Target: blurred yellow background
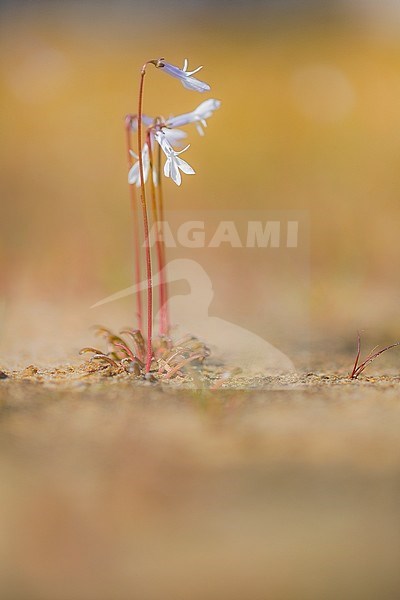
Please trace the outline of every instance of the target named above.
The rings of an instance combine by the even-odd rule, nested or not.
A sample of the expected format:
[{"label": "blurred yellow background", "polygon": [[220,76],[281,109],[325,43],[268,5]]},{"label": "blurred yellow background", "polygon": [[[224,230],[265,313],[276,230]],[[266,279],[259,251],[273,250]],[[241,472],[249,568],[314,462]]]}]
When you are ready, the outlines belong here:
[{"label": "blurred yellow background", "polygon": [[[357,329],[365,328],[365,347],[400,339],[398,304],[400,149],[400,10],[392,0],[255,0],[123,1],[0,1],[0,120],[2,139],[0,198],[0,371],[36,365],[0,383],[0,587],[4,600],[322,600],[393,600],[399,597],[399,509],[400,405],[398,401],[399,351],[383,356],[360,382],[346,380]],[[100,374],[89,378],[65,364],[82,346],[97,345],[88,327],[97,321],[116,329],[132,323],[133,303],[106,305],[104,314],[90,309],[91,304],[132,283],[132,234],[124,133],[124,115],[136,111],[139,69],[145,60],[162,56],[178,66],[188,56],[190,66],[205,65],[200,78],[212,85],[211,95],[195,94],[151,67],[146,83],[145,110],[149,115],[189,112],[209,95],[223,101],[202,139],[191,127],[187,159],[198,175],[185,178],[181,188],[165,182],[167,208],[185,210],[298,211],[310,216],[310,265],[299,264],[310,288],[288,281],[285,302],[310,304],[311,351],[311,376],[300,353],[307,344],[289,317],[283,325],[299,343],[291,356],[303,375],[267,383],[265,390],[186,390]],[[265,290],[253,285],[260,261],[249,261],[247,278],[238,279],[237,268],[245,269],[243,254],[231,268],[220,269],[226,300],[237,319],[253,309],[252,299]],[[60,377],[43,378],[41,366],[58,364]],[[386,377],[387,360],[392,361],[391,377]],[[221,297],[217,316],[224,319]]]},{"label": "blurred yellow background", "polygon": [[[312,3],[302,3],[303,10],[293,11],[291,2],[273,3],[255,3],[246,5],[201,3],[167,4],[45,2],[3,4],[1,32],[1,126],[2,130],[0,248],[3,319],[32,298],[67,306],[78,297],[98,298],[130,283],[132,246],[123,123],[124,114],[136,111],[139,68],[145,60],[162,56],[178,66],[188,56],[190,66],[206,65],[200,77],[212,85],[211,96],[222,100],[222,108],[212,117],[204,139],[190,129],[191,148],[186,156],[199,175],[186,179],[180,190],[168,181],[166,188],[169,208],[236,208],[297,209],[309,211],[311,226],[311,323],[317,330],[339,325],[352,336],[357,328],[378,326],[399,337],[397,268],[400,260],[398,192],[400,185],[400,30],[391,13],[358,14],[353,4],[333,3],[317,10]],[[190,111],[206,98],[189,91],[152,68],[146,81],[145,113],[170,115]]]}]

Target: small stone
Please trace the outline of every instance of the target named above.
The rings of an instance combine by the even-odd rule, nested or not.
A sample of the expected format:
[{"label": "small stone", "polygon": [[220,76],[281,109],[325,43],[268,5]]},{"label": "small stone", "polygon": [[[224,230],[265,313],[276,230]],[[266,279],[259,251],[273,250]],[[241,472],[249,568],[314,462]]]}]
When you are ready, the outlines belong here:
[{"label": "small stone", "polygon": [[6,379],[10,377],[5,373],[6,372],[1,371],[0,372],[0,380]]},{"label": "small stone", "polygon": [[145,382],[146,381],[153,384],[156,383],[157,383],[157,379],[154,376],[154,375],[149,372],[144,375]]},{"label": "small stone", "polygon": [[21,376],[21,377],[25,378],[26,377],[31,377],[35,376],[38,372],[38,368],[33,365],[29,365],[22,371]]},{"label": "small stone", "polygon": [[141,375],[141,371],[140,367],[138,363],[129,359],[126,359],[123,363],[124,368],[126,372],[135,376],[138,377]]}]

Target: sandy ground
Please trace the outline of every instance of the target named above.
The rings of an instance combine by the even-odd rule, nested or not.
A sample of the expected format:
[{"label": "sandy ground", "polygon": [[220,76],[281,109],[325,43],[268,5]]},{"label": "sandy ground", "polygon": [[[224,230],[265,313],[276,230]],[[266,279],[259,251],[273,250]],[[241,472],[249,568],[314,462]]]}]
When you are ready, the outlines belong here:
[{"label": "sandy ground", "polygon": [[[384,2],[314,2],[317,13],[285,9],[282,22],[274,16],[278,2],[266,17],[248,7],[237,14],[232,3],[214,22],[207,2],[189,23],[190,3],[171,3],[153,16],[143,8],[138,19],[124,9],[133,2],[102,3],[112,10],[84,10],[85,2],[45,2],[41,11],[28,2],[3,3],[1,85],[3,142],[1,193],[0,369],[13,377],[0,379],[0,600],[394,600],[400,599],[400,349],[380,359],[355,383],[345,378],[353,360],[356,328],[366,329],[366,348],[399,340],[398,286],[394,266],[399,264],[399,51],[397,18],[385,17]],[[74,367],[79,348],[97,343],[88,328],[99,322],[117,331],[134,320],[133,304],[89,307],[131,282],[132,230],[127,189],[123,115],[135,110],[138,68],[157,49],[172,61],[188,53],[192,65],[205,64],[204,76],[223,105],[210,124],[204,144],[191,129],[189,162],[199,175],[186,180],[182,190],[165,187],[166,208],[186,211],[207,222],[216,209],[239,210],[247,222],[251,208],[271,208],[286,220],[289,209],[310,216],[310,232],[300,229],[300,242],[310,242],[311,253],[273,255],[277,285],[254,254],[210,255],[215,295],[212,315],[257,331],[261,313],[246,298],[263,299],[264,282],[272,296],[265,327],[292,328],[286,342],[307,346],[294,323],[308,332],[320,328],[324,339],[310,345],[310,360],[300,364],[297,376],[250,379],[217,389],[184,390],[177,384],[150,385],[120,374]],[[152,72],[145,86],[146,113],[181,114],[199,103],[176,82]],[[377,6],[373,17],[359,20],[353,6]],[[175,294],[187,294],[191,289],[181,280]],[[242,323],[242,303],[252,315]]]},{"label": "sandy ground", "polygon": [[392,368],[374,368],[356,383],[330,367],[351,363],[350,356],[332,357],[328,368],[322,369],[323,357],[315,369],[292,376],[265,380],[263,390],[180,390],[168,385],[156,385],[99,372],[88,375],[72,366],[61,372],[27,370],[0,381],[1,597],[10,600],[120,600],[288,599],[395,599],[400,597],[400,402],[400,378]]}]

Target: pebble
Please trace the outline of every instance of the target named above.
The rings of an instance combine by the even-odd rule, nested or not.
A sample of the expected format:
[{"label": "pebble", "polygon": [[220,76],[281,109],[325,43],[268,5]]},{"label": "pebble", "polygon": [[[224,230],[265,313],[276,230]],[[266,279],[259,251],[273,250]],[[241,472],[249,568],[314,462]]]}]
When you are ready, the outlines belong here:
[{"label": "pebble", "polygon": [[29,365],[22,371],[21,376],[22,378],[35,376],[38,372],[38,368],[33,365]]}]

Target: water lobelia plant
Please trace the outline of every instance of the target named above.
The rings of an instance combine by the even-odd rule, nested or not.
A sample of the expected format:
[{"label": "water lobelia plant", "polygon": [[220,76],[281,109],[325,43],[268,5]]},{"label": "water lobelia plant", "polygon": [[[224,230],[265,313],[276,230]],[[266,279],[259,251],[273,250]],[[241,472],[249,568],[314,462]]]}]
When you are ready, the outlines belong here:
[{"label": "water lobelia plant", "polygon": [[[134,350],[122,339],[103,327],[98,330],[106,337],[109,347],[108,353],[104,354],[95,349],[87,348],[82,352],[93,352],[96,359],[103,359],[114,366],[118,365],[118,358],[122,356],[121,360],[135,360],[141,371],[148,373],[152,367],[153,355],[153,275],[150,232],[150,222],[154,225],[151,230],[155,232],[155,251],[160,282],[158,286],[160,314],[157,369],[159,374],[166,372],[168,378],[179,372],[181,363],[186,364],[200,358],[204,358],[207,353],[207,349],[200,350],[192,341],[165,348],[165,338],[169,335],[170,325],[167,305],[168,293],[165,275],[166,255],[162,229],[164,220],[163,176],[170,178],[179,187],[182,182],[182,173],[189,175],[195,174],[194,169],[181,156],[191,145],[178,149],[188,134],[179,128],[194,123],[199,134],[203,136],[207,121],[220,106],[220,101],[215,99],[207,99],[190,112],[166,119],[159,115],[153,118],[143,114],[144,96],[144,82],[149,64],[179,80],[186,89],[202,93],[210,91],[210,86],[194,77],[202,67],[188,72],[188,62],[185,58],[182,70],[161,58],[147,61],[141,68],[139,87],[137,113],[127,115],[125,120],[126,149],[129,169],[128,178],[133,217],[133,227],[135,262],[136,305],[138,329],[126,329],[125,334],[130,335],[136,346]],[[147,285],[146,311],[147,333],[145,341],[143,334],[144,319],[141,289],[142,270],[141,264],[140,221],[142,225],[145,266],[145,274]],[[137,135],[137,153],[132,148],[132,133]],[[139,189],[140,212],[135,188]],[[147,199],[148,190],[151,199],[150,208]],[[166,162],[162,168],[162,157]]]},{"label": "water lobelia plant", "polygon": [[[152,218],[155,223],[162,223],[163,209],[161,164],[161,150],[166,157],[163,173],[179,186],[182,180],[181,171],[186,174],[195,174],[194,169],[179,156],[190,147],[188,146],[178,152],[172,145],[185,137],[185,133],[176,128],[194,122],[206,125],[206,120],[220,104],[218,100],[208,100],[190,113],[166,120],[159,116],[153,119],[143,115],[143,104],[144,84],[147,67],[151,64],[181,81],[185,88],[200,92],[210,91],[210,86],[192,76],[203,67],[199,67],[193,71],[188,71],[188,61],[184,61],[183,69],[174,66],[162,59],[149,60],[142,66],[140,78],[137,117],[130,119],[131,128],[136,128],[138,153],[137,162],[129,169],[128,182],[140,188],[140,199],[142,211],[147,287],[147,348],[145,368],[146,372],[150,371],[152,356],[153,319],[153,300],[152,267],[149,233],[149,218],[146,194],[146,182],[151,171],[150,184],[152,201],[151,206]],[[169,323],[166,312],[167,294],[165,281],[161,281],[159,288],[161,318],[160,323],[160,335],[168,334]],[[156,227],[156,238],[155,242],[159,273],[163,272],[165,264],[165,248],[162,242],[162,231]],[[159,145],[157,167],[155,166],[153,149],[155,141]],[[138,303],[139,323],[140,330],[142,322],[140,296]],[[147,127],[144,144],[143,145],[142,125]],[[158,203],[155,190],[159,186]],[[139,257],[136,252],[136,264],[139,265]],[[139,275],[139,267],[135,271]]]}]

